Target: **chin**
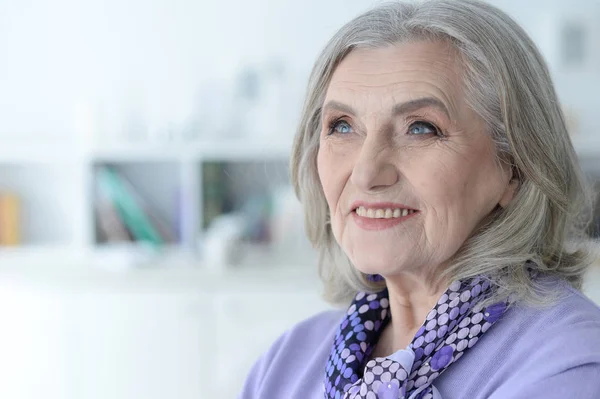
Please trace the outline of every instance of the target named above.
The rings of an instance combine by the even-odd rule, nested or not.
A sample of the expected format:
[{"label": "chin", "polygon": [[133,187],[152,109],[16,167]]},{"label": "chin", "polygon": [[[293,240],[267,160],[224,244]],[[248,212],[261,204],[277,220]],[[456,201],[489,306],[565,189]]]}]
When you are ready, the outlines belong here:
[{"label": "chin", "polygon": [[[374,256],[373,253],[367,253],[365,254],[355,254],[351,259],[355,268],[365,274],[379,274],[383,276],[388,276],[400,273],[407,268],[407,262],[403,255],[397,256]],[[382,252],[374,252],[378,254]],[[386,253],[391,254],[391,251]]]}]

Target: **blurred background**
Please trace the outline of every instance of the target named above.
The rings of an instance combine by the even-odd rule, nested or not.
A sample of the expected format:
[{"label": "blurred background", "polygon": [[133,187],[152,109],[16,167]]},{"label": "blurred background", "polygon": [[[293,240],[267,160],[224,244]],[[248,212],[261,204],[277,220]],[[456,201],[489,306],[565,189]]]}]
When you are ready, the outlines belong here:
[{"label": "blurred background", "polygon": [[[347,20],[378,2],[367,0],[194,1],[181,0],[0,0],[0,373],[1,399],[92,399],[235,398],[252,363],[287,327],[329,306],[320,297],[315,255],[304,237],[302,211],[288,182],[288,158],[310,67],[326,40]],[[600,182],[600,29],[600,0],[493,0],[527,29],[547,57],[583,168],[592,182]],[[600,268],[593,267],[586,281],[586,294],[600,304]],[[600,233],[600,213],[598,209],[590,238]]]}]

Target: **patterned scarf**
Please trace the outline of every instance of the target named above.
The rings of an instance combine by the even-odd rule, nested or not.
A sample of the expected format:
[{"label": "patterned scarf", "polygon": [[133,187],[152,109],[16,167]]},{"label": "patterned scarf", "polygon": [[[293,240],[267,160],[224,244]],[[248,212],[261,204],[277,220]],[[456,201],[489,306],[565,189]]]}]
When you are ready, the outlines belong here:
[{"label": "patterned scarf", "polygon": [[367,362],[384,328],[391,319],[387,289],[375,294],[358,293],[337,331],[326,369],[325,399],[358,398],[398,399],[437,399],[441,396],[432,384],[433,380],[455,362],[503,315],[507,306],[506,301],[482,308],[480,301],[492,293],[493,288],[486,279],[477,278],[454,282],[439,299],[407,348],[387,357],[373,359]]}]

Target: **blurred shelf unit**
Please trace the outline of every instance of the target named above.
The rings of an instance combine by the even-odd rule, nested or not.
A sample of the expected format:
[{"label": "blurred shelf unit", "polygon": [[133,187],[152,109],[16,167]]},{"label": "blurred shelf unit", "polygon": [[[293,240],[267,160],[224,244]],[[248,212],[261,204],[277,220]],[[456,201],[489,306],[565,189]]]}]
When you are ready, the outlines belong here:
[{"label": "blurred shelf unit", "polygon": [[291,190],[288,177],[288,166],[291,143],[272,143],[244,142],[231,140],[184,146],[137,145],[131,144],[94,149],[57,149],[50,146],[21,146],[13,151],[6,147],[0,152],[0,263],[23,264],[42,262],[46,264],[70,262],[75,263],[88,262],[96,257],[106,259],[107,254],[131,251],[155,255],[170,253],[188,254],[195,260],[202,251],[204,237],[213,224],[228,217],[236,221],[237,234],[235,238],[242,244],[268,244],[272,242],[274,213],[282,202],[276,195],[290,196]]},{"label": "blurred shelf unit", "polygon": [[[244,248],[250,246],[283,248],[287,258],[302,261],[293,251],[304,257],[310,250],[303,232],[302,210],[289,183],[290,142],[277,142],[225,140],[213,142],[169,145],[128,143],[91,149],[82,147],[60,148],[50,143],[40,144],[4,145],[0,150],[0,264],[65,264],[98,263],[116,265],[168,258],[206,264],[207,249],[219,248],[221,254],[209,254],[219,262],[225,262],[220,256],[237,249],[225,245],[234,242]],[[595,179],[600,181],[600,140],[574,135],[574,145],[584,167]]]}]

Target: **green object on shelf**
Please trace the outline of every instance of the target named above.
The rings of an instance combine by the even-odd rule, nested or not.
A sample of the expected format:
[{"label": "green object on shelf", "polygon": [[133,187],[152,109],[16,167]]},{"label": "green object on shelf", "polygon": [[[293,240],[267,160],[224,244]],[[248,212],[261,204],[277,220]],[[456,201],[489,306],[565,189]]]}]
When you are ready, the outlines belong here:
[{"label": "green object on shelf", "polygon": [[214,219],[224,212],[225,200],[227,196],[227,189],[224,180],[224,176],[225,164],[222,162],[205,162],[202,168],[203,200],[203,213],[202,228],[207,229]]},{"label": "green object on shelf", "polygon": [[164,240],[151,223],[149,218],[135,200],[133,193],[129,192],[116,171],[109,167],[103,167],[98,170],[97,176],[99,188],[105,192],[112,200],[121,218],[135,239],[139,241],[143,241],[155,246],[163,246]]}]

